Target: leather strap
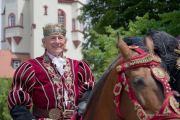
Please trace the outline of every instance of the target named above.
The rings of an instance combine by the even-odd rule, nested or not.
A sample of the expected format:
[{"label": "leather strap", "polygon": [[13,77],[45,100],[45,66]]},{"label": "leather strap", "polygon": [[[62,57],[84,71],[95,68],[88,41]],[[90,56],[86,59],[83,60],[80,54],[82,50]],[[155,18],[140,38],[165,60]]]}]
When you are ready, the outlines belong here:
[{"label": "leather strap", "polygon": [[73,117],[74,111],[75,110],[65,110],[63,111],[58,108],[53,108],[48,110],[39,108],[34,106],[33,109],[33,115],[37,118],[51,118],[52,120],[50,113],[51,115],[51,111],[56,109],[57,110],[59,111],[54,113],[55,114],[58,116],[60,116],[59,120],[60,119],[63,120],[67,119],[71,119],[72,115]]}]

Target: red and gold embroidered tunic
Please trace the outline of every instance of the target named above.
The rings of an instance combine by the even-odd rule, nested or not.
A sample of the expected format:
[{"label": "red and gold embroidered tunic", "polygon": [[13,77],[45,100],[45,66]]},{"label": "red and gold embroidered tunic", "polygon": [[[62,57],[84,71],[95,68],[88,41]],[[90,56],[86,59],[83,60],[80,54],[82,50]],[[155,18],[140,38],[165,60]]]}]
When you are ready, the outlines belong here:
[{"label": "red and gold embroidered tunic", "polygon": [[[27,61],[22,64],[21,65],[16,71],[14,75],[12,87],[8,97],[8,105],[11,110],[15,105],[23,105],[27,107],[27,108],[31,108],[32,104],[33,104],[33,108],[36,108],[48,111],[54,108],[58,108],[63,111],[66,110],[75,110],[79,99],[85,91],[92,89],[92,88],[94,84],[94,78],[90,69],[88,65],[83,61],[71,60],[73,59],[66,58],[66,63],[67,63],[64,67],[65,71],[63,75],[60,75],[55,67],[52,63],[50,58],[45,54],[46,55],[33,59]],[[49,116],[37,115],[35,113],[35,116],[40,118],[47,117]]]}]

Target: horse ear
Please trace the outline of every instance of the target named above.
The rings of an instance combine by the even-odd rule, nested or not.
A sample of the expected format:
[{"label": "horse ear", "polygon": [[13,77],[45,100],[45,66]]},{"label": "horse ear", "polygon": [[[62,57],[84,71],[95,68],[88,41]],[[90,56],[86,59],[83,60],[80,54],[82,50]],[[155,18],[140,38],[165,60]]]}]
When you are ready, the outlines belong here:
[{"label": "horse ear", "polygon": [[122,55],[125,59],[127,59],[131,57],[131,50],[128,45],[124,42],[122,38],[118,37],[118,47]]}]

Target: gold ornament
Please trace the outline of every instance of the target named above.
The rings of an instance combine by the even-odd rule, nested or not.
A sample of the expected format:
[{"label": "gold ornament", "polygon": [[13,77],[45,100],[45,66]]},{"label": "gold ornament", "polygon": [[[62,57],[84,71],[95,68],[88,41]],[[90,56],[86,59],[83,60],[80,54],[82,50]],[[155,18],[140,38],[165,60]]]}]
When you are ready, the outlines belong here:
[{"label": "gold ornament", "polygon": [[48,24],[43,28],[43,32],[44,36],[45,37],[53,35],[61,35],[65,36],[66,35],[66,31],[63,25],[59,24]]},{"label": "gold ornament", "polygon": [[164,71],[160,68],[156,67],[152,68],[152,71],[155,76],[161,79],[164,78],[166,77],[164,76],[166,76]]},{"label": "gold ornament", "polygon": [[49,113],[49,118],[52,119],[56,120],[60,119],[62,115],[62,111],[58,108],[54,108],[50,110]]},{"label": "gold ornament", "polygon": [[170,105],[177,114],[180,115],[179,106],[179,104],[173,96],[170,98]]},{"label": "gold ornament", "polygon": [[176,62],[176,67],[179,71],[180,69],[180,58],[178,58]]},{"label": "gold ornament", "polygon": [[122,66],[120,65],[119,64],[116,68],[116,71],[119,72],[122,70]]}]

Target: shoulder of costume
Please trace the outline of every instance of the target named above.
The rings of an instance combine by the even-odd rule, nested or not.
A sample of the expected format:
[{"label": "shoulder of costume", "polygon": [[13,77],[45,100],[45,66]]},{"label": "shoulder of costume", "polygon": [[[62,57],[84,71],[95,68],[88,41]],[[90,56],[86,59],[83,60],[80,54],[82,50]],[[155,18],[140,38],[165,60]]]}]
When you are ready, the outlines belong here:
[{"label": "shoulder of costume", "polygon": [[74,59],[66,57],[66,59],[67,59],[74,62],[81,62],[81,60]]},{"label": "shoulder of costume", "polygon": [[84,59],[80,61],[84,63],[89,66],[90,66],[90,64],[87,60]]},{"label": "shoulder of costume", "polygon": [[85,65],[84,64],[88,66],[89,66],[91,65],[87,62],[89,61],[87,61],[83,59],[84,60],[80,60],[69,58],[65,58],[67,59],[75,64],[81,65]]},{"label": "shoulder of costume", "polygon": [[37,64],[37,61],[42,61],[43,60],[43,56],[39,56],[41,57],[32,58],[34,59],[29,59],[23,62],[24,63],[33,65],[31,64]]}]

